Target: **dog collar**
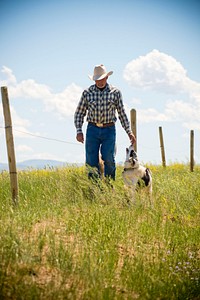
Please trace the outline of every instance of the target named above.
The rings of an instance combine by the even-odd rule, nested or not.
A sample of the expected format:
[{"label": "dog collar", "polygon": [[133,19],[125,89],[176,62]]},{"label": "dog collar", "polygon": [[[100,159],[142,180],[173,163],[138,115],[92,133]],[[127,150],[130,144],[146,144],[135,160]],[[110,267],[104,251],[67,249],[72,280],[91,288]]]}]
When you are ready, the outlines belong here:
[{"label": "dog collar", "polygon": [[134,167],[136,166],[134,166],[129,168],[124,168],[124,171],[126,171],[138,169],[138,166]]},{"label": "dog collar", "polygon": [[124,173],[126,171],[133,170],[135,168],[124,168]]}]

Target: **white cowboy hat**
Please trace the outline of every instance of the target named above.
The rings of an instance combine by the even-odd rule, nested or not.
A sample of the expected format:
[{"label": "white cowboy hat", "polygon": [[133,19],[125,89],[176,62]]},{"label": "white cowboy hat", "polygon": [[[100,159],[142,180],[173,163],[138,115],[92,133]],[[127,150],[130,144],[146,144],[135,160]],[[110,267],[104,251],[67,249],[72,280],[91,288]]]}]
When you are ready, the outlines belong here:
[{"label": "white cowboy hat", "polygon": [[92,75],[88,75],[88,77],[92,80],[97,81],[95,80],[100,80],[106,77],[107,76],[109,76],[113,74],[113,71],[107,72],[105,67],[102,63],[101,65],[96,65],[94,69],[94,74]]}]

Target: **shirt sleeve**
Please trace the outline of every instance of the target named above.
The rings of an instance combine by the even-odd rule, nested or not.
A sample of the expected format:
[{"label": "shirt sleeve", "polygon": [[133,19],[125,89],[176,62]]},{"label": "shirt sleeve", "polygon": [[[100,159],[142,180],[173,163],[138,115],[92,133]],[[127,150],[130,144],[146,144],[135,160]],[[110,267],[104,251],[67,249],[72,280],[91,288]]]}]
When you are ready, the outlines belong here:
[{"label": "shirt sleeve", "polygon": [[84,120],[85,115],[86,117],[87,109],[87,103],[85,95],[85,90],[82,94],[81,98],[79,102],[76,110],[74,116],[74,123],[77,131],[77,135],[79,133],[82,133],[82,128]]},{"label": "shirt sleeve", "polygon": [[126,132],[128,134],[132,133],[130,126],[130,123],[126,114],[124,106],[121,92],[118,89],[117,94],[117,108],[118,116],[122,126]]}]

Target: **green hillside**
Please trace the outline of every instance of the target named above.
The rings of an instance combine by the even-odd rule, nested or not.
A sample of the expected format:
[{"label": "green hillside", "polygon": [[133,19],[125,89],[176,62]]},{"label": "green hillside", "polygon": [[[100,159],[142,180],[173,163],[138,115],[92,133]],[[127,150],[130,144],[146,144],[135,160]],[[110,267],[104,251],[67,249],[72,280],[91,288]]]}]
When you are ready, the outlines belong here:
[{"label": "green hillside", "polygon": [[17,207],[12,206],[9,182],[9,174],[5,172],[0,173],[0,299],[152,299],[199,299],[200,280],[200,167],[196,166],[194,172],[189,172],[189,166],[176,164],[170,166],[165,169],[159,166],[150,166],[153,176],[153,205],[151,205],[146,194],[142,192],[137,193],[134,204],[128,203],[129,197],[124,187],[121,175],[122,167],[117,166],[117,177],[113,187],[103,182],[95,183],[87,179],[85,167],[70,167],[50,170],[22,171],[18,173],[19,189],[19,203]]}]

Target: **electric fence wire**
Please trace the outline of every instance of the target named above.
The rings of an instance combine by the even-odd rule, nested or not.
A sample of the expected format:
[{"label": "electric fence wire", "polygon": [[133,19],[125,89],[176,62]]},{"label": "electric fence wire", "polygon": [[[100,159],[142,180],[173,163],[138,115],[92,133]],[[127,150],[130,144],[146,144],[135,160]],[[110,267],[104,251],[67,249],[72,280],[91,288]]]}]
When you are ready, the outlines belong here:
[{"label": "electric fence wire", "polygon": [[[32,136],[36,138],[44,139],[46,140],[58,142],[68,144],[77,145],[81,146],[82,144],[74,142],[70,142],[54,138],[44,137],[46,136],[37,135],[32,133],[19,130],[16,129],[12,127],[14,131],[27,135]],[[139,144],[138,146],[149,150],[150,151],[154,151],[155,149],[155,148],[144,146],[146,145]],[[180,155],[180,152],[175,150],[176,149],[171,149],[167,147],[166,150],[168,152],[179,153]],[[4,126],[0,126],[0,129],[5,129],[5,127]]]},{"label": "electric fence wire", "polygon": [[[34,137],[43,139],[57,142],[69,144],[80,145],[79,143],[71,142],[66,141],[58,139],[46,137],[45,136],[37,135],[32,133],[26,132],[19,130],[13,128],[14,131],[27,135],[32,136]],[[5,127],[0,126],[0,129],[5,129]]]}]

